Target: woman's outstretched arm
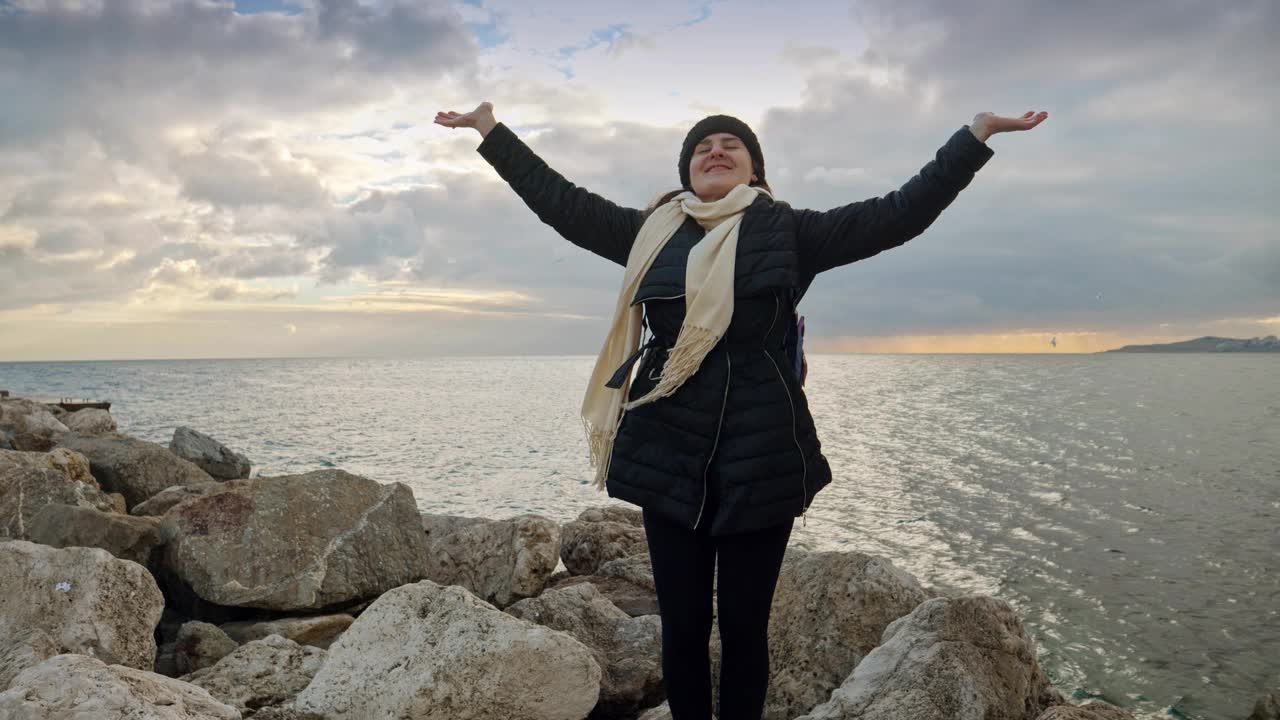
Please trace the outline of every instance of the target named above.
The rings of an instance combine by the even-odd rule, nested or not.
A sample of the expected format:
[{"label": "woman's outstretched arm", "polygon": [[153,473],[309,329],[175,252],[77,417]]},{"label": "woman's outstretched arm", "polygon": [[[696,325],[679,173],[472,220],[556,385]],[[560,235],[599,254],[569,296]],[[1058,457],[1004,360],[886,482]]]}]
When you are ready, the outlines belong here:
[{"label": "woman's outstretched arm", "polygon": [[483,138],[477,150],[543,222],[549,225],[569,241],[614,262],[625,266],[633,242],[643,222],[643,211],[623,207],[575,185],[551,168],[508,128],[494,118],[492,104],[485,102],[470,113],[440,112],[434,122],[449,127],[474,127]]},{"label": "woman's outstretched arm", "polygon": [[972,180],[976,173],[995,153],[985,142],[994,133],[1031,129],[1047,118],[1047,113],[1028,112],[1020,118],[1004,118],[988,113],[980,113],[971,124],[958,129],[937,152],[934,158],[900,188],[882,197],[867,199],[827,211],[797,210],[797,231],[802,271],[811,277],[821,272],[866,258],[902,244],[922,233]]}]

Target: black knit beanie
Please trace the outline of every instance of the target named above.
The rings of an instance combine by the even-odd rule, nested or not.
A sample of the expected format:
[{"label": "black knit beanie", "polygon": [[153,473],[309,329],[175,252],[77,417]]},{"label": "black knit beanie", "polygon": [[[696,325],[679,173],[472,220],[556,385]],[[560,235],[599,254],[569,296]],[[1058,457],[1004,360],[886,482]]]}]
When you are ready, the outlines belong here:
[{"label": "black knit beanie", "polygon": [[729,133],[739,138],[745,145],[753,161],[753,170],[759,183],[765,183],[764,162],[758,139],[752,130],[742,121],[729,115],[713,115],[700,120],[689,132],[684,141],[679,160],[679,172],[682,188],[691,188],[689,167],[695,147],[702,140],[711,134],[720,133]]}]

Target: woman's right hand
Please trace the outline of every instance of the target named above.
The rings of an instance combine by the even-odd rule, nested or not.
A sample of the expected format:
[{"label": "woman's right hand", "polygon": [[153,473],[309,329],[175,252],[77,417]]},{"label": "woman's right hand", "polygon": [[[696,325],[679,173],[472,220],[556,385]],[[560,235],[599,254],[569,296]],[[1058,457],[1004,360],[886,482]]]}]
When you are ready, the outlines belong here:
[{"label": "woman's right hand", "polygon": [[434,122],[445,127],[454,128],[468,127],[476,129],[485,138],[497,123],[494,117],[492,103],[486,101],[481,103],[476,109],[468,113],[460,114],[454,111],[441,111],[437,113]]}]

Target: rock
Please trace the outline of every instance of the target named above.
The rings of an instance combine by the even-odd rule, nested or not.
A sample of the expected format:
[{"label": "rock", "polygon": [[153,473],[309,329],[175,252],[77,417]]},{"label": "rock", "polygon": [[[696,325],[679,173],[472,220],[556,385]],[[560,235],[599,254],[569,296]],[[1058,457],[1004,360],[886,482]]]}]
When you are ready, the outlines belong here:
[{"label": "rock", "polygon": [[597,575],[622,579],[652,591],[656,590],[650,556],[647,551],[611,560],[601,564],[596,572]]},{"label": "rock", "polygon": [[225,480],[248,478],[250,474],[250,462],[244,455],[234,452],[207,435],[186,427],[177,427],[170,443],[169,448],[174,454],[195,464],[216,479]]},{"label": "rock", "polygon": [[239,647],[238,643],[217,626],[206,622],[193,620],[183,624],[179,630],[174,649],[173,668],[179,674],[192,673],[211,666],[233,652]]},{"label": "rock", "polygon": [[213,481],[194,485],[175,485],[163,490],[129,510],[129,514],[136,516],[162,516],[171,508],[181,502],[191,498],[201,496],[217,488],[222,487],[222,482]]},{"label": "rock", "polygon": [[292,705],[287,704],[282,706],[272,706],[263,708],[259,710],[252,716],[253,720],[327,720],[324,716],[314,713],[307,713],[296,710]]},{"label": "rock", "polygon": [[47,453],[0,450],[0,538],[29,539],[29,528],[35,516],[44,506],[54,504],[70,505],[110,512],[115,504],[99,487],[89,471],[89,462],[82,454],[60,448]]},{"label": "rock", "polygon": [[201,599],[218,605],[290,611],[321,610],[336,604],[357,602],[421,578],[427,545],[411,490],[402,483],[383,484],[339,470],[322,470],[299,475],[227,481],[210,493],[180,503],[162,517],[164,569],[183,582]]},{"label": "rock", "polygon": [[81,653],[107,662],[150,671],[157,651],[153,633],[165,601],[151,575],[138,564],[116,558],[97,548],[58,549],[18,540],[0,543],[0,632],[0,687],[4,687],[21,671],[60,653]]},{"label": "rock", "polygon": [[1276,692],[1272,692],[1258,700],[1255,705],[1253,711],[1247,720],[1280,720],[1280,693]]},{"label": "rock", "polygon": [[180,679],[206,689],[213,697],[246,713],[259,708],[288,703],[312,681],[325,659],[326,651],[317,648],[304,646],[277,635],[272,635],[265,638],[249,642],[230,653],[213,665],[184,676]]},{"label": "rock", "polygon": [[0,400],[0,432],[4,433],[11,448],[18,451],[45,452],[56,446],[62,436],[68,432],[68,428],[56,418],[48,405],[28,400],[15,398]]},{"label": "rock", "polygon": [[1006,602],[988,597],[976,596],[951,599],[938,598],[925,601],[908,615],[891,623],[884,633],[882,644],[871,651],[827,702],[817,706],[800,720],[952,720],[956,718],[1014,719],[1035,718],[1045,710],[1052,691],[1037,662],[1034,644],[1011,607]]},{"label": "rock", "polygon": [[92,436],[117,433],[117,426],[115,420],[107,410],[96,408],[88,408],[69,413],[63,418],[63,422],[70,431],[83,436]]},{"label": "rock", "polygon": [[586,575],[595,574],[600,565],[608,561],[640,553],[648,553],[641,511],[629,508],[606,506],[585,509],[575,520],[563,525],[561,532],[561,557],[567,569],[574,575]]},{"label": "rock", "polygon": [[441,522],[424,514],[423,521],[428,540],[423,576],[439,584],[463,586],[493,605],[504,607],[520,599],[540,594],[558,563],[560,548],[559,525],[554,521],[538,515],[527,514],[500,521],[457,522],[455,517]]},{"label": "rock", "polygon": [[104,490],[124,494],[130,508],[143,502],[162,490],[175,485],[193,485],[211,482],[212,478],[200,468],[176,456],[161,446],[119,434],[90,437],[67,434],[62,441],[62,446],[82,453],[89,459],[92,473]]},{"label": "rock", "polygon": [[658,614],[659,610],[655,591],[620,578],[600,575],[587,575],[583,576],[568,576],[548,586],[547,590],[564,588],[583,583],[589,583],[620,609],[632,617]]},{"label": "rock", "polygon": [[306,617],[292,617],[266,621],[238,621],[225,623],[220,626],[232,639],[241,644],[264,638],[270,635],[278,635],[300,644],[326,649],[353,623],[355,618],[351,614],[341,613]]},{"label": "rock", "polygon": [[592,717],[611,718],[632,717],[639,708],[653,705],[663,697],[661,658],[661,621],[657,615],[634,618],[617,608],[591,584],[583,583],[561,589],[546,591],[539,597],[521,600],[506,610],[513,616],[568,633],[591,649],[603,673],[599,702]]},{"label": "rock", "polygon": [[1106,703],[1098,701],[1090,701],[1080,706],[1068,705],[1059,705],[1050,708],[1038,716],[1035,720],[1135,720],[1133,715]]},{"label": "rock", "polygon": [[10,720],[52,720],[88,718],[115,718],[133,720],[240,720],[241,714],[234,708],[218,701],[200,687],[150,672],[116,664],[109,665],[95,658],[76,654],[60,654],[24,671],[0,695],[0,717]]},{"label": "rock", "polygon": [[330,720],[412,717],[416,720],[476,720],[494,718],[521,720],[582,720],[596,704],[600,690],[601,670],[587,647],[569,635],[520,620],[498,610],[462,588],[422,581],[390,590],[377,599],[333,645],[318,674],[293,703],[297,710],[319,714]]},{"label": "rock", "polygon": [[428,537],[430,543],[456,533],[461,530],[470,527],[487,523],[492,521],[482,517],[476,517],[425,513],[420,514],[424,531]]},{"label": "rock", "polygon": [[76,547],[93,547],[100,548],[119,558],[135,562],[148,568],[152,567],[152,553],[161,543],[158,518],[136,517],[71,505],[51,504],[44,506],[32,520],[29,532],[31,541],[57,548]]},{"label": "rock", "polygon": [[106,493],[112,505],[111,511],[120,514],[128,514],[128,508],[127,501],[123,494],[116,492]]},{"label": "rock", "polygon": [[[810,552],[793,547],[787,549],[771,606],[768,635],[770,651],[770,685],[762,718],[773,720],[794,718],[827,699],[864,657],[879,644],[885,628],[895,620],[909,613],[927,596],[914,576],[895,567],[889,560],[855,552]],[[719,688],[720,638],[718,622],[713,626],[711,649],[714,687]]]},{"label": "rock", "polygon": [[[672,715],[668,704],[665,700],[662,704],[651,709],[640,715],[636,720],[672,720]],[[716,716],[713,713],[712,720],[716,720]]]}]

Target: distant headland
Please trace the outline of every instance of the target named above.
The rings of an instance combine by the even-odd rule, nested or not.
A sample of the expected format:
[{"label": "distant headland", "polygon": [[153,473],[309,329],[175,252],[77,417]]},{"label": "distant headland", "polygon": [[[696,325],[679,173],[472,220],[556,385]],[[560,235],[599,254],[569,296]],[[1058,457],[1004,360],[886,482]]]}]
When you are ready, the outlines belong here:
[{"label": "distant headland", "polygon": [[1244,339],[1237,339],[1207,336],[1191,340],[1165,344],[1139,345],[1129,345],[1103,352],[1280,352],[1280,340],[1274,335]]}]

